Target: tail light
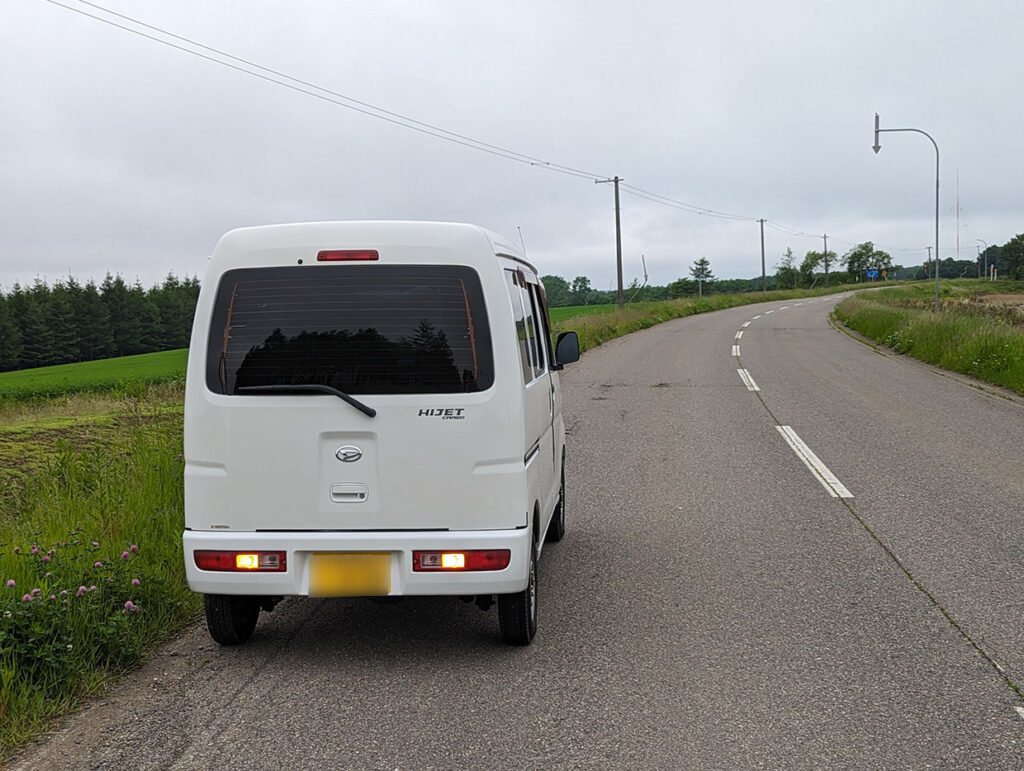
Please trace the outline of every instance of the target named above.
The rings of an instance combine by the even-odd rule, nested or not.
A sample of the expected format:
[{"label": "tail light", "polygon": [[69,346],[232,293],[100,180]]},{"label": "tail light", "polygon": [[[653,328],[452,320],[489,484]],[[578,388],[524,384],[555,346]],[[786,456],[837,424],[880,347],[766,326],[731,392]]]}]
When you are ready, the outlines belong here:
[{"label": "tail light", "polygon": [[510,550],[506,549],[492,550],[430,551],[413,551],[413,572],[453,572],[476,571],[491,571],[502,570],[508,567],[510,560]]},{"label": "tail light", "polygon": [[270,551],[248,552],[204,550],[195,550],[194,555],[194,562],[199,569],[209,571],[234,572],[285,572],[287,568],[285,551]]}]

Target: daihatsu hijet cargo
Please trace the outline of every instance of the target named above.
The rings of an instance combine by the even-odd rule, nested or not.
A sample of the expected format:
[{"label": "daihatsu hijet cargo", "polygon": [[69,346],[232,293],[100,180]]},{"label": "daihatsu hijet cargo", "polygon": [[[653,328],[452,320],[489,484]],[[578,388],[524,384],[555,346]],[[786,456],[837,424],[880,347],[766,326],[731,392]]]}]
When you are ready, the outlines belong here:
[{"label": "daihatsu hijet cargo", "polygon": [[455,595],[473,599],[485,610],[497,600],[500,634],[509,644],[529,644],[537,624],[537,562],[545,542],[560,540],[565,528],[564,493],[565,435],[557,370],[580,357],[576,333],[563,333],[553,346],[544,291],[535,269],[515,247],[480,227],[460,224],[399,222],[339,222],[256,227],[229,231],[216,246],[199,297],[189,355],[185,404],[185,563],[190,588],[204,594],[208,629],[219,644],[239,644],[250,638],[261,610],[269,610],[284,596],[400,597],[406,595]]}]

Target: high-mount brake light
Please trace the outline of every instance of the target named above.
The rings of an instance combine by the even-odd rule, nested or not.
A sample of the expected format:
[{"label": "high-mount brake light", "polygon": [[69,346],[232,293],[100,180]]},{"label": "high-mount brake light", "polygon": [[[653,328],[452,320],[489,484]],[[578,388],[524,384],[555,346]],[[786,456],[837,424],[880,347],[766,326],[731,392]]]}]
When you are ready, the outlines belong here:
[{"label": "high-mount brake light", "polygon": [[507,568],[510,562],[510,550],[506,549],[491,550],[431,551],[413,551],[413,572],[423,572],[495,571]]},{"label": "high-mount brake light", "polygon": [[234,572],[286,572],[286,552],[280,551],[243,552],[207,550],[195,550],[194,555],[194,560],[197,567],[202,570],[211,571]]},{"label": "high-mount brake light", "polygon": [[379,254],[377,250],[323,250],[318,252],[317,261],[375,261],[379,260]]}]

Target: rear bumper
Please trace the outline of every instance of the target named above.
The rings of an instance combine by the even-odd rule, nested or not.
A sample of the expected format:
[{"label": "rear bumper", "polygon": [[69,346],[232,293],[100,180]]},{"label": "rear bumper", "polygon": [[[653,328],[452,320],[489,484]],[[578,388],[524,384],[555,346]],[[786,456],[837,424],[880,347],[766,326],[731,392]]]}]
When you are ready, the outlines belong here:
[{"label": "rear bumper", "polygon": [[[316,552],[383,552],[391,554],[390,596],[417,595],[478,595],[514,593],[527,586],[530,552],[529,529],[496,531],[422,532],[228,532],[184,531],[183,540],[187,582],[193,591],[205,594],[285,596],[309,594],[309,558]],[[412,572],[413,550],[448,551],[465,549],[510,549],[511,557],[508,567],[500,571],[432,572]],[[195,564],[194,551],[207,549],[229,551],[285,551],[287,555],[287,570],[279,573],[243,573],[200,570]]]}]

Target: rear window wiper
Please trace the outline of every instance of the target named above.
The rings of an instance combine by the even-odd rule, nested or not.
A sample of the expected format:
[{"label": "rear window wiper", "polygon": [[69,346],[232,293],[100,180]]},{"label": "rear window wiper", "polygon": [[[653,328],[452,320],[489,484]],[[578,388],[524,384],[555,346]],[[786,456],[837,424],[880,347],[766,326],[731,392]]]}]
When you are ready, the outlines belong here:
[{"label": "rear window wiper", "polygon": [[331,386],[323,384],[279,384],[275,385],[243,386],[235,388],[237,392],[259,392],[270,393],[274,392],[283,393],[306,392],[321,393],[334,395],[356,408],[371,418],[375,417],[377,413],[375,409],[363,403],[349,395]]}]

